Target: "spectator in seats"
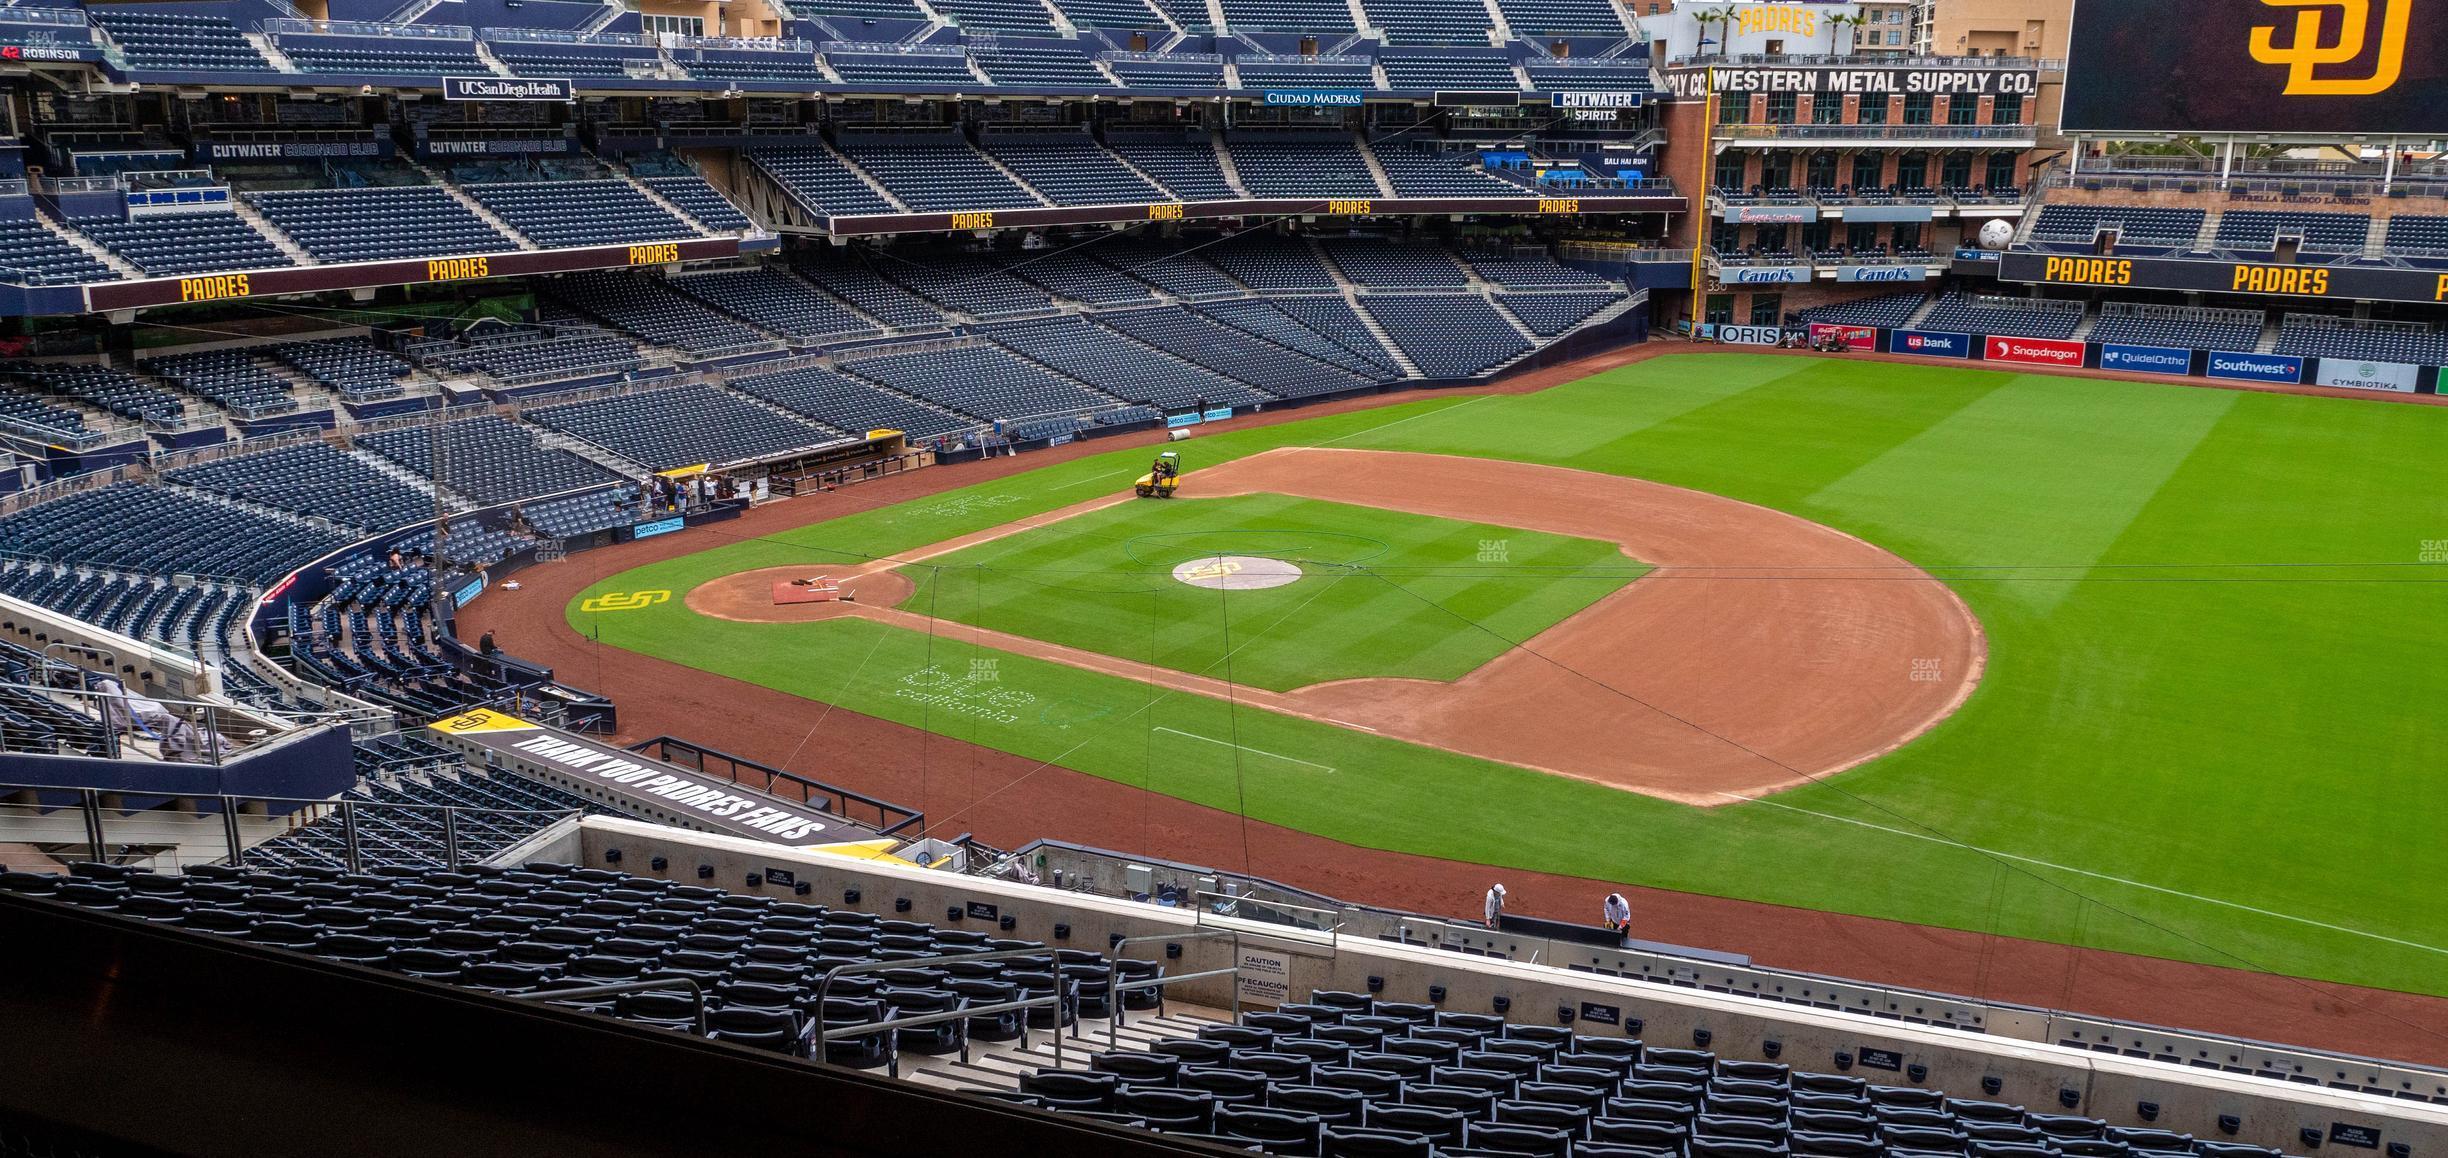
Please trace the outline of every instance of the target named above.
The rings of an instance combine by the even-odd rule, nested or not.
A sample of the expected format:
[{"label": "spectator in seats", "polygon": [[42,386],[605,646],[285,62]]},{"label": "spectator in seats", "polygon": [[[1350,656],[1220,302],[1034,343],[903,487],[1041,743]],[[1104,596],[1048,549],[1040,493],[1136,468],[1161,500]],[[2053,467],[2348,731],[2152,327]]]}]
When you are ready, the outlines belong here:
[{"label": "spectator in seats", "polygon": [[1496,883],[1487,891],[1484,901],[1484,924],[1488,929],[1498,929],[1506,898],[1506,890],[1504,884]]},{"label": "spectator in seats", "polygon": [[1619,936],[1628,936],[1630,921],[1630,910],[1627,900],[1618,892],[1610,892],[1603,901],[1604,923],[1611,929],[1617,932]]},{"label": "spectator in seats", "polygon": [[494,633],[489,630],[480,635],[478,651],[483,655],[490,656],[497,655],[499,650],[496,643]]},{"label": "spectator in seats", "polygon": [[388,550],[387,559],[388,565],[392,571],[404,570],[406,565],[404,554],[395,546]]}]

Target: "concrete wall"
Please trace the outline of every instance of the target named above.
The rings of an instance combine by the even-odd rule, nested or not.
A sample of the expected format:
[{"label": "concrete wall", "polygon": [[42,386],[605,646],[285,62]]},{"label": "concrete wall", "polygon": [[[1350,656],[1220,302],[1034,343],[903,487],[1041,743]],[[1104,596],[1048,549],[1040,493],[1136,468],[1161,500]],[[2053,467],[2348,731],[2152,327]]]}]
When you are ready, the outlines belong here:
[{"label": "concrete wall", "polygon": [[[1441,986],[1443,1009],[1488,1013],[1502,997],[1513,1019],[1557,1024],[1567,1010],[1583,1032],[1630,1035],[1661,1046],[1708,1048],[1727,1058],[1773,1060],[1821,1072],[1843,1069],[1837,1055],[1850,1055],[1851,1072],[1878,1084],[1929,1086],[1956,1096],[2014,1101],[2036,1112],[2085,1114],[2117,1125],[2169,1129],[2205,1138],[2310,1152],[2302,1132],[2343,1124],[2376,1130],[2382,1145],[2405,1143],[2412,1158],[2431,1158],[2448,1146],[2448,1108],[1911,1023],[1931,1010],[1902,1009],[1890,1018],[1784,1006],[1662,982],[1622,979],[1380,941],[1304,933],[1204,914],[981,878],[943,874],[617,820],[589,817],[580,827],[581,864],[683,881],[1101,951],[1113,935],[1166,937],[1181,950],[1167,971],[1176,974],[1226,966],[1237,949],[1281,956],[1295,1001],[1316,989],[1373,991],[1390,1000],[1425,1001]],[[1233,991],[1219,979],[1178,986],[1173,996],[1219,1007],[1230,1003]],[[1614,1023],[1587,1020],[1592,1006],[1613,1007]],[[1160,957],[1161,943],[1134,948],[1133,956]],[[971,916],[972,906],[992,906],[996,921]],[[770,874],[778,867],[795,883],[777,887]],[[1884,1055],[1892,1055],[1895,1070],[1870,1067]],[[2232,1133],[2220,1129],[2221,1114],[2238,1120]]]}]

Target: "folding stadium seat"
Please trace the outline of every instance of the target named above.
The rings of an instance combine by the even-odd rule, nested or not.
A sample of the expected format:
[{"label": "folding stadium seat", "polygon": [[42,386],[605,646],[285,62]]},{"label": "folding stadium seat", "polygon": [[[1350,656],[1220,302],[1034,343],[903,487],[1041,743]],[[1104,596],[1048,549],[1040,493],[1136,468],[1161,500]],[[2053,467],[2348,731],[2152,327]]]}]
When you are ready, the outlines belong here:
[{"label": "folding stadium seat", "polygon": [[1021,1075],[1018,1082],[1021,1092],[1037,1096],[1047,1108],[1071,1111],[1111,1111],[1120,1088],[1119,1080],[1111,1074],[1093,1074],[1051,1069],[1040,1069],[1034,1073]]},{"label": "folding stadium seat", "polygon": [[1499,1096],[1495,1091],[1479,1088],[1431,1083],[1407,1085],[1404,1091],[1402,1103],[1458,1111],[1475,1120],[1484,1119],[1490,1114]]},{"label": "folding stadium seat", "polygon": [[1221,1066],[1229,1061],[1231,1046],[1224,1042],[1190,1038],[1160,1040],[1149,1044],[1149,1051],[1181,1059],[1185,1065]]},{"label": "folding stadium seat", "polygon": [[1170,1055],[1148,1052],[1118,1050],[1105,1053],[1091,1059],[1091,1070],[1113,1074],[1127,1086],[1171,1086],[1178,1077],[1182,1064],[1181,1059]]},{"label": "folding stadium seat", "polygon": [[1282,1112],[1313,1117],[1325,1125],[1359,1125],[1366,1102],[1365,1097],[1357,1092],[1318,1085],[1276,1084],[1271,1086],[1266,1101],[1267,1107]]},{"label": "folding stadium seat", "polygon": [[796,1011],[724,1006],[707,1013],[708,1037],[795,1056],[807,1056],[806,1027]]},{"label": "folding stadium seat", "polygon": [[1261,1143],[1268,1153],[1291,1156],[1315,1156],[1320,1141],[1321,1124],[1317,1116],[1237,1105],[1219,1105],[1216,1111],[1216,1132],[1223,1137]]},{"label": "folding stadium seat", "polygon": [[1115,1096],[1116,1111],[1140,1118],[1151,1128],[1172,1133],[1206,1133],[1214,1130],[1217,1103],[1211,1094],[1125,1084],[1118,1089]]},{"label": "folding stadium seat", "polygon": [[1180,1088],[1213,1094],[1220,1105],[1263,1106],[1268,1087],[1267,1075],[1252,1071],[1196,1065],[1185,1065],[1176,1080]]}]

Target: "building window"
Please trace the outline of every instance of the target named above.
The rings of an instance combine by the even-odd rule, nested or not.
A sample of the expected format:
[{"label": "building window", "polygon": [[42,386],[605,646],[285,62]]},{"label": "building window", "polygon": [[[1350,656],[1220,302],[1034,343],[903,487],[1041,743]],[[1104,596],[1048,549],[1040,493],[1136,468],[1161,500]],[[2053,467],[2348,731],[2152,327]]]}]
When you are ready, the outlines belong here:
[{"label": "building window", "polygon": [[1707,297],[1703,321],[1710,324],[1731,324],[1733,319],[1732,294],[1712,294]]},{"label": "building window", "polygon": [[1778,92],[1767,94],[1766,123],[1778,125],[1789,125],[1797,123],[1798,95],[1792,92]]},{"label": "building window", "polygon": [[1889,123],[1890,104],[1888,95],[1881,93],[1864,94],[1859,100],[1858,111],[1858,123],[1865,125],[1884,125]]},{"label": "building window", "polygon": [[1847,243],[1851,250],[1858,254],[1865,254],[1876,251],[1878,245],[1878,226],[1874,224],[1863,224],[1857,223],[1847,225]]},{"label": "building window", "polygon": [[1964,94],[1957,94],[1950,97],[1948,105],[1947,124],[1952,125],[1973,125],[1977,123],[1978,97]]},{"label": "building window", "polygon": [[1933,107],[1934,97],[1927,93],[1910,93],[1905,96],[1903,123],[1907,125],[1928,125],[1933,123]]},{"label": "building window", "polygon": [[1899,46],[1903,43],[1901,31],[1895,30],[1889,30],[1886,35],[1886,44],[1891,47]]},{"label": "building window", "polygon": [[672,34],[694,37],[704,36],[704,23],[701,17],[650,15],[643,16],[645,32],[657,34]]},{"label": "building window", "polygon": [[1719,220],[1713,225],[1709,244],[1711,248],[1722,254],[1735,252],[1739,246],[1739,227]]},{"label": "building window", "polygon": [[2023,120],[2023,94],[1999,94],[1994,101],[1991,123],[2000,125],[2011,124],[2021,124]]},{"label": "building window", "polygon": [[2017,161],[2015,155],[2010,153],[1992,153],[1987,158],[1985,184],[1992,189],[2006,189],[2015,187]]},{"label": "building window", "polygon": [[1883,188],[1884,155],[1876,153],[1864,153],[1855,156],[1851,184],[1856,191],[1868,191]]},{"label": "building window", "polygon": [[1917,224],[1899,224],[1894,227],[1894,245],[1899,252],[1921,248],[1921,227]]},{"label": "building window", "polygon": [[1712,171],[1712,185],[1721,192],[1741,192],[1745,187],[1746,154],[1737,152],[1721,156]]},{"label": "building window", "polygon": [[1810,155],[1807,167],[1807,184],[1813,191],[1832,190],[1838,185],[1838,159],[1835,153],[1820,152]]},{"label": "building window", "polygon": [[1929,154],[1915,152],[1903,155],[1899,162],[1896,183],[1899,189],[1908,191],[1923,190],[1928,188]]},{"label": "building window", "polygon": [[1781,294],[1771,294],[1755,293],[1751,298],[1750,324],[1757,326],[1780,325],[1782,318]]},{"label": "building window", "polygon": [[1812,106],[1812,124],[1831,125],[1841,123],[1843,99],[1840,95],[1824,93],[1814,96]]},{"label": "building window", "polygon": [[1719,124],[1741,124],[1748,122],[1750,98],[1748,94],[1721,94],[1719,98]]},{"label": "building window", "polygon": [[1968,153],[1956,152],[1946,154],[1941,163],[1941,186],[1952,189],[1967,187],[1972,181],[1972,158]]}]

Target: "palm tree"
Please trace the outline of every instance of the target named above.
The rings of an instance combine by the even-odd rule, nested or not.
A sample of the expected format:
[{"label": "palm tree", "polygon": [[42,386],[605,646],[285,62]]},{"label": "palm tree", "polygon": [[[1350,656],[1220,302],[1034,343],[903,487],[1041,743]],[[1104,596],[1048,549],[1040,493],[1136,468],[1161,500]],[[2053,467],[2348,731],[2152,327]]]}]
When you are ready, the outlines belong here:
[{"label": "palm tree", "polygon": [[[1693,14],[1704,34],[1712,24],[1719,26],[1716,55],[1722,56],[1731,55],[1725,37],[1736,11],[1733,5],[1727,4],[1720,7],[1696,10]],[[1702,51],[1699,55],[1710,55]]]},{"label": "palm tree", "polygon": [[1858,34],[1847,38],[1844,48],[1838,48],[1838,33],[1845,29],[1856,29],[1869,22],[1867,15],[1858,13],[1852,14],[1837,13],[1826,17],[1830,38],[1829,43],[1830,55],[1841,58],[1850,56],[1857,45]]}]

